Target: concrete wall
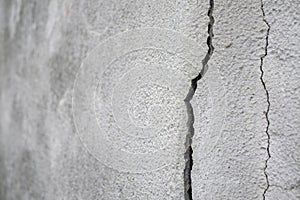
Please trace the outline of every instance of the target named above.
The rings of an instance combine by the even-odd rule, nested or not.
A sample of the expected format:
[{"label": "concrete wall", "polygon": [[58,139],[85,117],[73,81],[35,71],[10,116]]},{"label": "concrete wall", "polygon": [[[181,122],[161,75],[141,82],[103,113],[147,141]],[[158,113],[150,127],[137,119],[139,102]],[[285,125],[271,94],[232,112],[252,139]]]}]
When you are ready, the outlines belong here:
[{"label": "concrete wall", "polygon": [[0,0],[0,11],[0,196],[1,200],[21,200],[45,199],[49,200],[132,199],[254,199],[285,200],[300,199],[300,114],[299,3],[295,0],[278,1],[264,0],[227,1],[192,0],[173,1],[165,0],[63,0]]}]

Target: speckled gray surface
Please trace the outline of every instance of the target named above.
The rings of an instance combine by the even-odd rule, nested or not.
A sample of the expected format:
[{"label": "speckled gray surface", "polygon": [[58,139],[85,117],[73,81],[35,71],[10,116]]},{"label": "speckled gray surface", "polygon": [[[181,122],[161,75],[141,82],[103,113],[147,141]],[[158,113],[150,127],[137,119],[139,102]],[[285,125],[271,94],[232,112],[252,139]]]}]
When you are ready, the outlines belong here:
[{"label": "speckled gray surface", "polygon": [[270,186],[269,190],[265,195],[270,199],[300,199],[300,172],[299,168],[300,154],[300,95],[299,91],[300,69],[300,62],[299,58],[300,52],[300,45],[299,47],[300,37],[299,12],[300,6],[298,1],[277,1],[279,2],[266,1],[265,8],[266,18],[270,25],[268,55],[265,59],[265,79],[268,86],[270,97],[270,111],[269,113],[270,127],[269,131],[271,140],[270,145],[270,151],[271,157],[268,163],[267,173],[269,174]]},{"label": "speckled gray surface", "polygon": [[[0,0],[0,200],[23,200],[58,199],[62,200],[184,199],[185,138],[188,133],[188,115],[184,100],[189,91],[191,79],[195,78],[202,68],[202,62],[208,50],[207,41],[209,1],[128,0],[66,0],[62,1],[56,0]],[[237,1],[222,1],[214,1],[213,54],[208,63],[208,70],[200,81],[192,100],[194,119],[192,186],[193,199],[270,199],[287,200],[300,198],[300,118],[299,17],[299,3],[293,0],[281,1],[262,1],[257,0]]]}]

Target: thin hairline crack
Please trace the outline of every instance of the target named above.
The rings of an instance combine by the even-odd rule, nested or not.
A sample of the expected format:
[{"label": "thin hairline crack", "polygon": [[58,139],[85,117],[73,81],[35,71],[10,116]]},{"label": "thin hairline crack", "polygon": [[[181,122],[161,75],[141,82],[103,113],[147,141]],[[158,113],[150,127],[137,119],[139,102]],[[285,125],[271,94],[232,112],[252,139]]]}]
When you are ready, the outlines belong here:
[{"label": "thin hairline crack", "polygon": [[265,200],[266,196],[265,197],[266,193],[270,186],[269,182],[269,178],[267,173],[266,171],[268,166],[268,162],[271,157],[270,150],[270,139],[269,128],[270,124],[269,117],[270,104],[269,93],[266,86],[264,79],[264,72],[263,70],[264,58],[267,56],[268,52],[269,38],[270,26],[266,19],[264,8],[263,0],[261,0],[261,9],[264,23],[267,25],[267,32],[265,40],[266,40],[265,46],[264,51],[265,49],[264,55],[262,55],[260,59],[261,61],[260,67],[261,75],[260,79],[266,94],[267,108],[265,112],[265,116],[266,118],[267,124],[265,132],[267,136],[267,152],[268,156],[266,160],[265,161],[264,173],[266,180],[267,185],[263,193],[263,200]]},{"label": "thin hairline crack", "polygon": [[186,136],[185,147],[185,152],[184,156],[185,160],[184,177],[184,194],[185,200],[192,200],[192,186],[191,173],[193,164],[193,160],[192,153],[193,155],[192,142],[194,134],[194,114],[192,105],[190,101],[191,101],[196,91],[197,87],[197,83],[204,75],[208,68],[207,64],[213,54],[214,48],[212,44],[214,19],[213,14],[214,4],[214,0],[209,0],[209,7],[208,14],[209,18],[208,29],[208,34],[207,41],[208,49],[207,53],[202,61],[202,68],[200,72],[196,77],[191,80],[191,85],[188,93],[184,101],[187,109],[188,119],[187,124],[188,128],[188,132]]}]

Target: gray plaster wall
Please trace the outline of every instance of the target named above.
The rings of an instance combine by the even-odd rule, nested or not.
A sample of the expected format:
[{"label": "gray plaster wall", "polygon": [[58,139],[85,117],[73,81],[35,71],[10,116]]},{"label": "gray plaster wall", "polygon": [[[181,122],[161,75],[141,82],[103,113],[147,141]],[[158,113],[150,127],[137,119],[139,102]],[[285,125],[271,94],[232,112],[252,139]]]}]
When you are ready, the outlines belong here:
[{"label": "gray plaster wall", "polygon": [[[233,1],[217,0],[170,1],[166,0],[63,0],[0,0],[0,200],[31,200],[35,199],[82,200],[101,199],[105,200],[130,199],[254,199],[287,200],[300,199],[300,115],[299,2],[295,0],[276,1],[260,0]],[[196,85],[193,80],[200,78]]]}]

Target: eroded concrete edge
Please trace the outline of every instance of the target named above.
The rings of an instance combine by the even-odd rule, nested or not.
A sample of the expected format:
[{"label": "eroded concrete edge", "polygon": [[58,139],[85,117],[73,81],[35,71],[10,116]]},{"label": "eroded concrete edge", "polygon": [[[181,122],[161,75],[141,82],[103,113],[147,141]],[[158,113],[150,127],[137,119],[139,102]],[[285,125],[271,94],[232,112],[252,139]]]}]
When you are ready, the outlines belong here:
[{"label": "eroded concrete edge", "polygon": [[202,61],[202,68],[198,75],[194,78],[191,81],[191,85],[188,93],[184,101],[187,109],[188,119],[187,123],[188,131],[188,132],[186,136],[185,147],[186,150],[184,156],[185,161],[184,176],[184,196],[185,200],[191,200],[193,199],[192,194],[192,185],[191,174],[193,163],[193,155],[192,157],[193,151],[192,144],[194,133],[194,114],[192,105],[190,101],[191,101],[196,91],[197,87],[197,83],[204,75],[208,69],[208,62],[210,59],[213,53],[214,49],[212,42],[213,34],[213,29],[214,19],[213,15],[214,5],[214,0],[209,0],[209,4],[208,15],[209,19],[208,28],[208,34],[207,41],[208,49],[207,53]]}]

